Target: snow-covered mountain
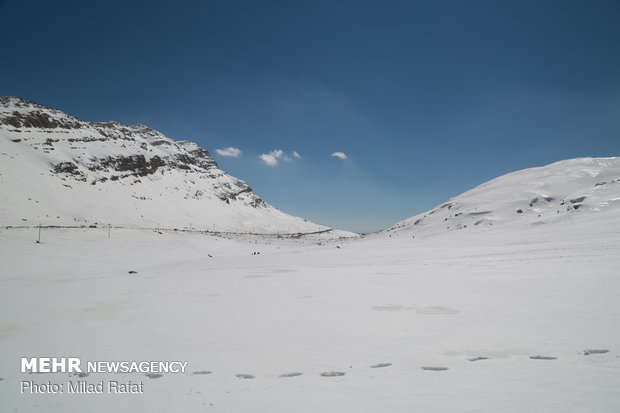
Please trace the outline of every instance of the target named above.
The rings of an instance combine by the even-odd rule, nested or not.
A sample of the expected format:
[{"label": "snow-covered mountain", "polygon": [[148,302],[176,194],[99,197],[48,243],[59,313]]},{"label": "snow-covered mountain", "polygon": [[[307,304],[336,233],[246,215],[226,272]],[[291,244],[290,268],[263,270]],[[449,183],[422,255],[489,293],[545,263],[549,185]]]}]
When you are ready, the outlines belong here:
[{"label": "snow-covered mountain", "polygon": [[620,226],[620,156],[609,158],[580,158],[561,161],[546,166],[526,169],[501,176],[478,186],[430,210],[397,223],[385,231],[384,234],[411,234],[432,235],[454,230],[475,231],[485,228],[502,228],[517,226],[524,227],[586,219],[595,215],[610,214],[609,222]]},{"label": "snow-covered mountain", "polygon": [[[263,233],[306,233],[329,230],[330,228],[288,215],[266,203],[254,193],[248,184],[223,172],[205,149],[191,141],[175,141],[142,124],[129,126],[116,122],[85,122],[63,112],[15,97],[0,97],[0,225],[84,225],[109,224],[117,226],[187,228],[206,230]],[[337,235],[347,235],[342,232],[330,232]]]},{"label": "snow-covered mountain", "polygon": [[[374,236],[335,243],[258,237],[242,234],[226,237],[182,231],[144,231],[126,227],[215,225],[232,230],[310,230],[321,227],[289,216],[263,203],[244,183],[221,172],[206,151],[189,142],[175,142],[143,126],[83,122],[59,112],[13,98],[3,98],[0,119],[0,225],[111,223],[119,226],[108,239],[100,229],[46,228],[39,244],[32,228],[0,228],[0,411],[119,413],[143,410],[195,412],[413,412],[620,412],[620,313],[618,305],[620,251],[620,158],[575,159],[501,176]],[[186,361],[184,372],[114,371],[33,374],[19,369],[19,359],[39,355],[79,357],[83,361]],[[107,389],[110,383],[140,384],[142,394],[118,394]],[[73,392],[67,390],[77,382],[107,390]],[[37,390],[54,385],[62,386],[60,392]]]}]

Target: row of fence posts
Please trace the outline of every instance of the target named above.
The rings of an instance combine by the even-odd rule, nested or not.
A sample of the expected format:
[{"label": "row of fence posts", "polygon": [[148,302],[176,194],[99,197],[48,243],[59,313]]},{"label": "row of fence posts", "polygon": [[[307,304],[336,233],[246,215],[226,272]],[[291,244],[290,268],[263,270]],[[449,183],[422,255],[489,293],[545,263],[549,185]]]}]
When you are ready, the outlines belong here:
[{"label": "row of fence posts", "polygon": [[[41,238],[42,226],[40,223],[38,226],[38,236],[36,242],[37,243],[41,243]],[[108,233],[108,239],[112,238],[111,237],[111,224],[109,224],[107,225]]]},{"label": "row of fence posts", "polygon": [[[41,243],[41,238],[42,226],[40,223],[38,226],[38,237],[36,241],[36,243]],[[111,237],[111,224],[107,224],[108,234],[108,239],[112,238]],[[159,223],[157,226],[157,231],[159,232],[161,228]],[[190,224],[189,228],[190,232],[193,229],[191,223]],[[216,228],[215,229],[215,224],[213,224],[213,232],[215,232]],[[290,227],[289,229],[289,234],[290,232]],[[253,231],[256,233],[256,230]]]}]

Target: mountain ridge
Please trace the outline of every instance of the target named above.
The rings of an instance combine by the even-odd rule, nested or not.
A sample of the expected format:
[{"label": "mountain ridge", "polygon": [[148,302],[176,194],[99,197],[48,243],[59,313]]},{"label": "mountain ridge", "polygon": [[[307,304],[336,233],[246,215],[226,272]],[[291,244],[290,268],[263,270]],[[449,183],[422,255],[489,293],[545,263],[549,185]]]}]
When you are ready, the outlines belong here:
[{"label": "mountain ridge", "polygon": [[620,215],[620,157],[608,157],[600,158],[584,157],[559,161],[543,166],[524,169],[505,174],[485,182],[446,201],[429,210],[396,223],[387,229],[378,233],[386,235],[434,235],[457,230],[467,230],[489,228],[505,228],[509,226],[535,226],[554,223],[569,222],[584,215],[588,216],[608,212]]},{"label": "mountain ridge", "polygon": [[[87,122],[59,110],[17,97],[0,97],[0,157],[4,158],[0,170],[0,185],[4,186],[0,220],[5,224],[35,220],[41,225],[103,222],[137,225],[195,226],[204,229],[242,232],[280,233],[317,232],[332,229],[284,213],[262,200],[247,183],[222,171],[206,149],[189,140],[176,141],[145,124],[126,125],[117,121]],[[146,205],[145,200],[160,206]],[[19,195],[28,194],[25,200]],[[337,232],[343,236],[351,233]]]}]

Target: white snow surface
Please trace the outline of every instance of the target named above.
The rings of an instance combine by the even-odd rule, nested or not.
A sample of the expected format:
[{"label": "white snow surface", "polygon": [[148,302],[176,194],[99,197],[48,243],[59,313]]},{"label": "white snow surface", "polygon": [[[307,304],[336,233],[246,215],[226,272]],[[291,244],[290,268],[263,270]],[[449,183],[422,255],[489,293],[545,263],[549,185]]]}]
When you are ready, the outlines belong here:
[{"label": "white snow surface", "polygon": [[[143,126],[86,124],[58,111],[10,99],[12,107],[0,117],[23,112],[36,123],[82,125],[78,128],[0,127],[0,412],[311,412],[620,412],[620,163],[618,158],[581,158],[505,175],[456,197],[434,209],[369,237],[337,239],[335,231],[296,238],[276,235],[290,225],[298,233],[324,228],[286,215],[262,203],[239,181],[221,172],[195,143],[173,142],[151,145],[165,138]],[[21,357],[79,357],[84,361],[188,361],[187,372],[151,378],[139,373],[94,373],[82,378],[66,373],[34,374],[20,373]],[[144,394],[20,394],[21,381],[61,383],[78,380],[143,383]],[[173,231],[191,226],[216,224],[230,233]],[[166,164],[153,171],[136,160],[138,154],[150,161],[156,153]],[[51,171],[62,161],[76,164],[57,173]],[[193,156],[191,163],[175,163],[179,155]],[[112,154],[124,156],[118,163],[104,161]],[[47,118],[31,117],[32,109],[43,111]],[[112,228],[87,226],[94,222],[114,224]],[[135,169],[121,170],[126,161]],[[103,140],[83,140],[91,134]],[[248,234],[261,230],[272,235]],[[190,194],[204,191],[196,200]]]},{"label": "white snow surface", "polygon": [[154,228],[154,227],[249,233],[309,233],[325,231],[324,236],[340,237],[356,235],[345,231],[333,231],[328,227],[286,214],[261,200],[246,183],[223,172],[207,152],[194,142],[173,140],[144,125],[127,126],[117,122],[84,122],[60,111],[14,97],[0,97],[0,225],[49,226],[109,225],[124,227]]},{"label": "white snow surface", "polygon": [[[195,233],[113,229],[109,240],[106,229],[44,229],[38,245],[36,229],[9,229],[0,231],[0,378],[0,411],[93,412],[177,411],[248,412],[612,412],[620,411],[620,276],[620,227],[603,213],[574,222],[482,233],[459,231],[425,239],[401,237],[318,242],[237,236],[233,239]],[[186,374],[166,374],[155,380],[140,374],[93,374],[83,379],[93,383],[110,380],[144,382],[143,395],[19,394],[21,380],[58,383],[80,379],[66,374],[21,374],[19,358],[36,356],[79,357],[83,360],[188,360]],[[584,355],[590,349],[609,352]]]}]

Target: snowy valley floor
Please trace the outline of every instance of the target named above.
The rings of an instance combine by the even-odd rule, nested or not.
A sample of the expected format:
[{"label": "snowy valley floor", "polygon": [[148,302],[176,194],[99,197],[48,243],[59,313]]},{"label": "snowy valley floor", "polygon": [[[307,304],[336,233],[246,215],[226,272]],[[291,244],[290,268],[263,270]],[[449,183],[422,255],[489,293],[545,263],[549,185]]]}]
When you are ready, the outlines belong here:
[{"label": "snowy valley floor", "polygon": [[[427,238],[376,236],[358,240],[321,242],[244,238],[234,240],[196,234],[115,229],[108,240],[107,229],[43,230],[41,245],[35,243],[36,229],[0,229],[0,412],[195,412],[620,412],[620,228],[608,224],[614,220],[594,218],[579,223],[504,230],[459,231]],[[151,378],[138,374],[90,374],[84,381],[114,380],[144,382],[144,394],[122,395],[20,394],[21,380],[63,382],[78,378],[62,374],[20,374],[20,358],[37,356],[79,357],[85,360],[188,360],[187,373]],[[585,350],[609,350],[585,356]],[[324,377],[329,372],[346,373],[340,376]]]}]

